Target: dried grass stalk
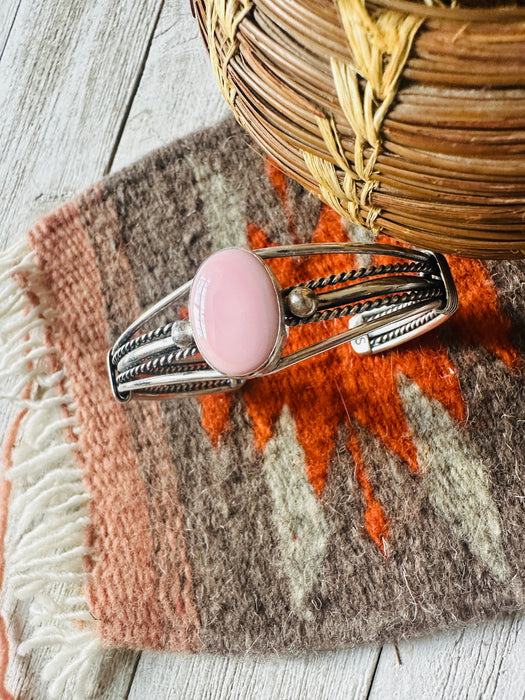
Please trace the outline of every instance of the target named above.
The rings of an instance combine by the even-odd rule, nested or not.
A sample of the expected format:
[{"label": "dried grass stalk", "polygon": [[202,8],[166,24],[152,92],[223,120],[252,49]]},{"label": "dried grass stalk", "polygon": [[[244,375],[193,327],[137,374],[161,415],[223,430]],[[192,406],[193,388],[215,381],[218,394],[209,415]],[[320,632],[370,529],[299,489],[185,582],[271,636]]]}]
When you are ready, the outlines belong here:
[{"label": "dried grass stalk", "polygon": [[463,3],[461,7],[446,7],[438,0],[426,4],[404,0],[286,0],[195,0],[195,9],[222,92],[241,123],[265,152],[270,154],[286,172],[351,220],[421,247],[479,257],[525,257],[525,8],[518,5],[503,6],[490,2]]}]

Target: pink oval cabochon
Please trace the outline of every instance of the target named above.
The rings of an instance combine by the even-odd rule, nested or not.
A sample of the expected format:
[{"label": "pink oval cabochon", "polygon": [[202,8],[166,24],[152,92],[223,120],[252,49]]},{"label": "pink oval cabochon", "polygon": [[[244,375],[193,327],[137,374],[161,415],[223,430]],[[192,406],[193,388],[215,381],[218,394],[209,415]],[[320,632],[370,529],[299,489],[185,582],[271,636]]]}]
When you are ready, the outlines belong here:
[{"label": "pink oval cabochon", "polygon": [[256,371],[270,358],[281,333],[281,313],[278,293],[269,271],[264,264],[254,253],[241,249],[226,249],[212,255],[199,268],[192,284],[189,305],[189,315],[195,342],[204,359],[219,372],[231,376],[242,376]]}]

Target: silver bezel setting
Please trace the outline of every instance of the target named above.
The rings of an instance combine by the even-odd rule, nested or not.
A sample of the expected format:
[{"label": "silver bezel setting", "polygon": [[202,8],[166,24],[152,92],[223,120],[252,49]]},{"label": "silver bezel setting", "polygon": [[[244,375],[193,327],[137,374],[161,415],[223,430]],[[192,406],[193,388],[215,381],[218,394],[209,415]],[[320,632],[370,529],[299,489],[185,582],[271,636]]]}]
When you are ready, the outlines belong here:
[{"label": "silver bezel setting", "polygon": [[[288,336],[288,330],[285,324],[285,320],[284,305],[281,293],[282,289],[280,284],[270,267],[266,265],[263,259],[253,251],[245,250],[248,253],[260,264],[269,278],[273,286],[276,299],[279,317],[278,322],[278,333],[272,350],[268,358],[257,367],[243,374],[230,375],[238,379],[259,376],[267,373],[273,368],[280,357]],[[206,356],[206,355],[199,347],[199,352],[208,365],[219,374],[222,374]],[[202,267],[202,264],[198,269],[193,280],[197,277]],[[230,247],[222,250],[235,250]],[[191,286],[188,293],[191,294]]]}]

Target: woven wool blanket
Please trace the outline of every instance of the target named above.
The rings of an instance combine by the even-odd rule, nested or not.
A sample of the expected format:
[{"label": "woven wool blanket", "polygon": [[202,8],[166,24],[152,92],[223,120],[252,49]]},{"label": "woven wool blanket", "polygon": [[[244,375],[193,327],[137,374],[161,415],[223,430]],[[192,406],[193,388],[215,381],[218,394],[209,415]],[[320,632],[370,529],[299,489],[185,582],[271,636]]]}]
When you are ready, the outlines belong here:
[{"label": "woven wool blanket", "polygon": [[[448,257],[459,295],[459,311],[443,327],[398,349],[364,358],[345,345],[275,375],[250,381],[238,392],[200,398],[119,404],[112,397],[105,364],[108,347],[139,312],[190,278],[209,253],[227,246],[259,247],[307,241],[369,240],[367,231],[344,224],[341,218],[255,153],[237,124],[229,122],[158,151],[137,164],[106,179],[39,222],[20,245],[2,258],[0,302],[4,391],[19,408],[5,439],[2,508],[4,611],[9,600],[31,598],[32,634],[21,650],[52,643],[56,652],[47,669],[52,693],[60,695],[68,678],[80,683],[101,647],[113,646],[181,652],[258,653],[327,650],[368,642],[381,643],[525,608],[525,372],[525,263]],[[328,274],[333,260],[315,256],[307,260],[281,259],[271,263],[283,285]],[[305,326],[289,339],[294,347],[332,334],[342,320]],[[371,264],[372,258],[355,255],[348,268]],[[6,639],[6,615],[0,629]]]}]

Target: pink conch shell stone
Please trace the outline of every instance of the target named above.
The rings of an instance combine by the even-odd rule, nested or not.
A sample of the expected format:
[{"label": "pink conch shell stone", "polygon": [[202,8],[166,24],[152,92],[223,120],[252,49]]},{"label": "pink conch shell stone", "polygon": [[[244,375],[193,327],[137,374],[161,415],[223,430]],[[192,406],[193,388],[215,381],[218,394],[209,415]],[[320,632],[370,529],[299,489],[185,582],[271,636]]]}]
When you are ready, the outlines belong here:
[{"label": "pink conch shell stone", "polygon": [[210,256],[199,268],[192,284],[189,305],[189,316],[195,342],[204,359],[216,370],[228,376],[238,377],[253,373],[264,365],[272,355],[281,335],[281,307],[277,289],[268,268],[256,255],[246,250],[233,248],[223,250]]}]

